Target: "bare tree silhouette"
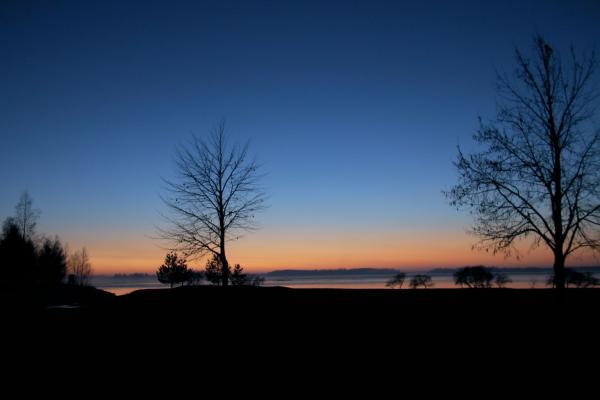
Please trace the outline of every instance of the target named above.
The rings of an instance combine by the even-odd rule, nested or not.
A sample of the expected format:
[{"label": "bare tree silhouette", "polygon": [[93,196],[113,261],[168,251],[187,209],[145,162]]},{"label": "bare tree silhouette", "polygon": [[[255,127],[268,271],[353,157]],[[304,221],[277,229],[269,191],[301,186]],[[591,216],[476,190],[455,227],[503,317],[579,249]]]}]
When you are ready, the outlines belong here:
[{"label": "bare tree silhouette", "polygon": [[162,199],[171,213],[166,218],[168,226],[159,229],[160,236],[174,244],[172,251],[182,251],[186,257],[194,256],[213,255],[219,259],[222,270],[222,286],[229,284],[230,267],[226,255],[226,242],[238,239],[240,232],[255,229],[255,214],[264,208],[265,195],[259,184],[259,165],[248,157],[248,142],[243,146],[233,145],[228,142],[224,122],[221,122],[208,138],[204,139],[193,136],[189,147],[182,147],[177,151],[176,160],[178,181],[166,181],[169,194]]},{"label": "bare tree silhouette", "polygon": [[89,280],[92,273],[92,268],[87,251],[84,246],[80,251],[76,251],[69,256],[67,262],[67,268],[69,272],[73,278],[71,279],[73,283],[83,286],[87,286],[89,284]]},{"label": "bare tree silhouette", "polygon": [[590,124],[599,94],[591,85],[597,64],[594,54],[580,61],[572,48],[569,63],[563,64],[559,55],[539,36],[535,41],[533,61],[526,58],[520,51],[516,51],[517,69],[514,81],[499,74],[499,92],[501,100],[496,120],[488,124],[483,123],[473,139],[485,149],[467,156],[459,149],[458,159],[455,164],[459,173],[459,183],[446,193],[452,205],[471,210],[475,218],[473,233],[482,238],[474,247],[510,254],[515,250],[514,244],[517,239],[533,237],[533,246],[545,245],[553,252],[555,285],[559,289],[565,288],[565,259],[579,249],[598,249],[600,245],[600,131]]},{"label": "bare tree silhouette", "polygon": [[469,288],[490,288],[494,279],[494,275],[491,268],[479,265],[470,267],[469,266],[461,268],[454,272],[453,276],[456,285],[465,286]]},{"label": "bare tree silhouette", "polygon": [[431,276],[424,274],[417,274],[412,277],[409,283],[409,287],[412,289],[416,289],[420,287],[422,287],[425,289],[429,288],[434,286]]},{"label": "bare tree silhouette", "polygon": [[20,197],[19,201],[15,207],[16,214],[14,221],[18,226],[24,240],[33,240],[35,229],[40,213],[40,211],[32,207],[33,200],[26,190]]},{"label": "bare tree silhouette", "polygon": [[391,279],[386,282],[386,287],[389,287],[393,289],[395,287],[399,287],[397,288],[401,289],[406,279],[406,273],[402,272],[398,272],[398,273],[394,275]]}]

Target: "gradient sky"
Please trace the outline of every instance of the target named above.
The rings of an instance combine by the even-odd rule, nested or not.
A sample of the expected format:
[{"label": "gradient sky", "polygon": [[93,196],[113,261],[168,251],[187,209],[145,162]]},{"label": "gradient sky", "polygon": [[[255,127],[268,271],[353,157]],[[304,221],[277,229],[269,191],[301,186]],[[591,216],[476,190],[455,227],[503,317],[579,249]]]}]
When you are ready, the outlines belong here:
[{"label": "gradient sky", "polygon": [[[152,237],[160,220],[162,179],[173,177],[174,149],[193,133],[203,135],[224,117],[235,140],[252,139],[252,150],[264,166],[270,207],[259,217],[262,228],[231,245],[230,259],[252,271],[286,268],[324,268],[370,266],[412,268],[483,263],[499,265],[547,265],[551,257],[544,250],[524,255],[519,261],[470,250],[475,239],[465,234],[470,218],[450,207],[440,192],[453,184],[457,177],[452,165],[458,143],[468,149],[479,116],[492,118],[495,108],[495,70],[512,71],[514,46],[529,50],[533,35],[541,34],[563,54],[570,44],[588,52],[600,41],[600,3],[591,1],[442,2],[285,2],[23,1],[3,1],[0,11],[0,218],[10,216],[21,192],[27,189],[42,212],[38,232],[51,235],[58,234],[72,249],[87,246],[96,273],[152,271],[161,263],[165,252]],[[571,263],[590,263],[591,258],[581,257]]]}]

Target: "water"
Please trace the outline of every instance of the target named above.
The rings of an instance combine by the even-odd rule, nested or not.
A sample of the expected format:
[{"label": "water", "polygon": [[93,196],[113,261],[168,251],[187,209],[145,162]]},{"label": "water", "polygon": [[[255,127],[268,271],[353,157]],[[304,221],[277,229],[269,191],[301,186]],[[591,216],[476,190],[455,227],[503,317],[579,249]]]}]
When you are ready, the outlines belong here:
[{"label": "water", "polygon": [[[351,289],[381,289],[386,288],[385,284],[394,273],[363,273],[339,275],[335,274],[294,275],[284,275],[273,277],[267,275],[263,286],[284,286],[294,288],[328,288]],[[120,295],[126,294],[139,289],[156,289],[169,288],[169,285],[165,285],[158,282],[155,276],[151,275],[129,277],[125,276],[107,276],[97,275],[92,278],[91,282],[94,287]],[[506,275],[513,281],[505,286],[511,288],[545,288],[548,277],[548,272],[527,272],[525,273],[511,273]],[[457,288],[453,281],[452,272],[424,272],[432,277],[434,288]],[[415,273],[407,273],[407,278],[403,287],[407,288],[409,279]]]},{"label": "water", "polygon": [[152,289],[167,288],[170,286],[159,283],[156,277],[152,275],[131,277],[113,276],[96,275],[92,277],[90,284],[97,288],[119,295],[126,294],[136,290],[145,289]]}]

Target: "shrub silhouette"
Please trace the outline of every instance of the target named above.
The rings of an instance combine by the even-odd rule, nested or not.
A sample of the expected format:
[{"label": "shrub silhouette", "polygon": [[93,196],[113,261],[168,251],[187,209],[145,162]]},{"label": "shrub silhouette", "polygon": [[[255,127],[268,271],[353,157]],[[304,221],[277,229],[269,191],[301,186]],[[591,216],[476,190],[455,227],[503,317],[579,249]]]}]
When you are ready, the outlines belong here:
[{"label": "shrub silhouette", "polygon": [[402,272],[399,272],[386,283],[386,286],[392,288],[396,287],[396,286],[400,289],[401,289],[404,283],[406,278],[406,274]]},{"label": "shrub silhouette", "polygon": [[410,288],[415,289],[422,287],[426,289],[434,286],[431,276],[423,274],[418,274],[414,276],[413,276],[410,281]]},{"label": "shrub silhouette", "polygon": [[490,268],[483,266],[475,266],[471,267],[464,267],[458,270],[453,274],[456,285],[460,285],[462,287],[466,286],[469,288],[490,288],[494,279],[494,275]]},{"label": "shrub silhouette", "polygon": [[[565,269],[565,284],[566,288],[572,287],[579,288],[588,288],[598,286],[600,286],[600,280],[594,277],[592,273],[588,272],[582,273],[570,268]],[[556,279],[553,273],[548,279],[547,284],[554,287],[556,284]]]}]

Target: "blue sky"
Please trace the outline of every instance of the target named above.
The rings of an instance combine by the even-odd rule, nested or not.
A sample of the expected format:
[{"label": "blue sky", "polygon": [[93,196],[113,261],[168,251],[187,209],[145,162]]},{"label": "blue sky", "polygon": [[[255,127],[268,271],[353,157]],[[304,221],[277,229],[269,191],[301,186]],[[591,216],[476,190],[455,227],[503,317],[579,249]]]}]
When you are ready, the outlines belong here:
[{"label": "blue sky", "polygon": [[[237,256],[252,267],[298,265],[282,256],[245,257],[248,246],[271,252],[268,242],[277,236],[279,249],[292,248],[309,235],[318,242],[339,238],[332,250],[341,264],[348,260],[342,255],[358,242],[384,234],[392,242],[411,232],[421,232],[423,241],[443,231],[451,236],[463,236],[470,219],[448,206],[440,191],[451,186],[456,176],[451,164],[458,144],[468,148],[479,117],[492,117],[495,109],[495,71],[512,71],[514,46],[529,50],[533,35],[541,34],[563,54],[570,44],[589,52],[600,39],[600,5],[591,1],[522,1],[482,4],[487,2],[344,2],[149,2],[7,1],[0,8],[0,218],[10,215],[21,191],[28,190],[41,212],[40,232],[59,235],[73,247],[87,246],[100,269],[116,269],[132,257],[141,261],[130,268],[149,269],[160,250],[150,237],[160,222],[162,179],[172,177],[174,149],[193,133],[203,135],[224,117],[235,140],[252,140],[252,150],[264,166],[270,207],[260,218],[263,229],[239,249]],[[306,267],[334,265],[335,261],[321,262],[317,256],[305,260]],[[369,253],[378,250],[367,247],[359,265],[367,263]],[[397,264],[408,263],[399,252]],[[115,251],[126,242],[132,246]]]}]

